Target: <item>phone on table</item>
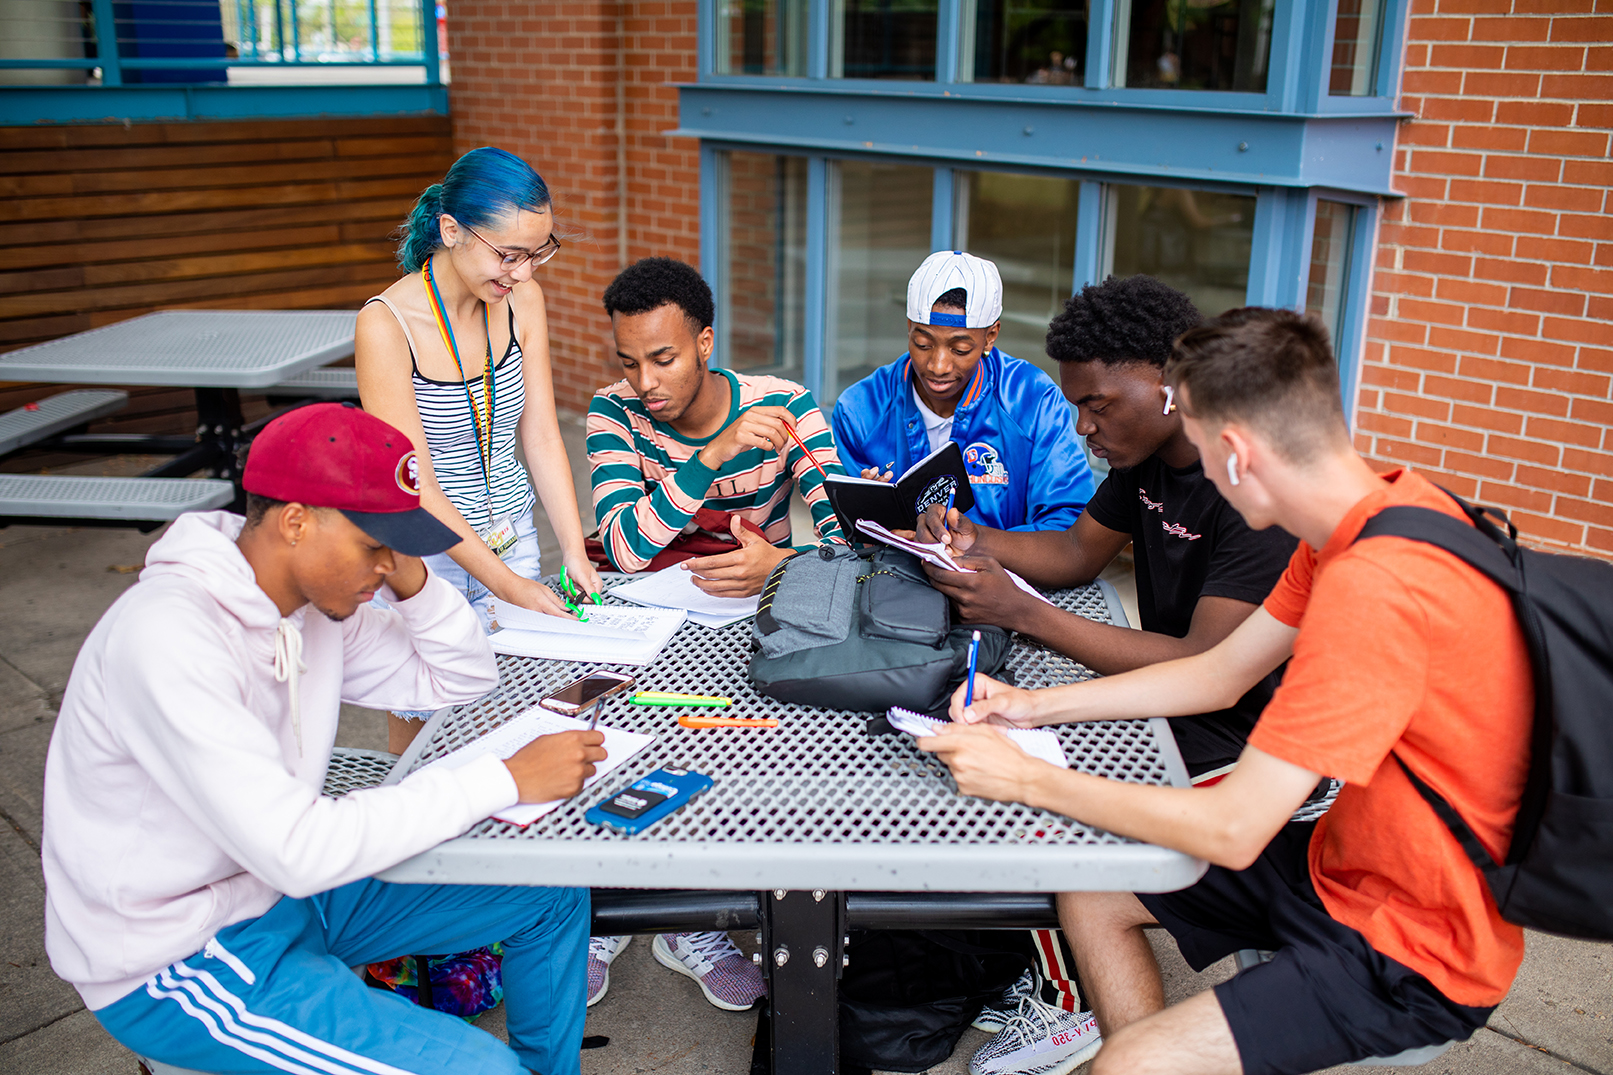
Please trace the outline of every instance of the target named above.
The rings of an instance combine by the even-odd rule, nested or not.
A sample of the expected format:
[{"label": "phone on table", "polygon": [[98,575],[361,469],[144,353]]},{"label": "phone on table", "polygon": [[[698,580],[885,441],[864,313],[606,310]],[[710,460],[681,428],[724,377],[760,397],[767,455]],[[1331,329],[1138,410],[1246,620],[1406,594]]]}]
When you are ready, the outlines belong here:
[{"label": "phone on table", "polygon": [[594,824],[609,826],[628,833],[637,833],[679,809],[714,785],[710,777],[690,770],[667,766],[648,774],[590,809],[585,815],[585,820]]},{"label": "phone on table", "polygon": [[599,671],[577,679],[539,701],[543,707],[567,716],[574,716],[604,699],[632,687],[636,682],[633,676],[607,671]]}]

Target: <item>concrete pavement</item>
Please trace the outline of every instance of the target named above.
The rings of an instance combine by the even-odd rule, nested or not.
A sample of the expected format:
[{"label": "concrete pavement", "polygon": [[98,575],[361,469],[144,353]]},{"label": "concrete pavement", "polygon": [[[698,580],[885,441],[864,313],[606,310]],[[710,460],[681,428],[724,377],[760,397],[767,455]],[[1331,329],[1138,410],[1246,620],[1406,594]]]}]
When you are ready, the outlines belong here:
[{"label": "concrete pavement", "polygon": [[[9,1075],[135,1075],[135,1059],[107,1036],[73,991],[50,972],[42,944],[43,886],[39,863],[43,763],[54,716],[79,645],[105,608],[134,581],[146,549],[158,537],[119,530],[16,527],[0,531],[0,754],[0,1071]],[[1522,973],[1488,1028],[1421,1070],[1434,1075],[1512,1075],[1518,1073],[1613,1075],[1613,947],[1531,934]],[[639,938],[616,960],[610,994],[590,1013],[587,1034],[609,1036],[609,1046],[583,1053],[585,1075],[678,1072],[748,1075],[755,1016],[723,1012],[706,1005],[695,984],[653,963],[647,938]],[[1196,976],[1183,964],[1168,937],[1154,935],[1172,1001],[1210,987],[1230,972],[1224,963]],[[384,749],[385,733],[381,714],[345,709],[339,745]],[[591,522],[579,419],[565,425],[586,522]],[[933,1072],[960,1075],[985,1035],[970,1030],[951,1059]],[[480,1024],[491,1032],[502,1032],[502,1012],[494,1012]],[[545,557],[555,563],[552,537],[546,539]],[[748,949],[750,936],[735,934]]]}]

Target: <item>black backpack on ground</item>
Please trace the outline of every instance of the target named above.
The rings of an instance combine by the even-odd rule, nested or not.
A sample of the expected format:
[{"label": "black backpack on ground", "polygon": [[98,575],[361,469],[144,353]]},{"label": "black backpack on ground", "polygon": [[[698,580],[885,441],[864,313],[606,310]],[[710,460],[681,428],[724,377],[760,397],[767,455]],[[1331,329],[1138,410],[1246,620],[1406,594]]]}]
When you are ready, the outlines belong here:
[{"label": "black backpack on ground", "polygon": [[[1388,507],[1369,520],[1356,540],[1387,535],[1424,542],[1446,550],[1503,588],[1510,597],[1531,658],[1535,697],[1529,773],[1505,862],[1494,862],[1450,803],[1395,758],[1486,878],[1503,918],[1518,925],[1585,939],[1613,940],[1613,565],[1587,558],[1545,553],[1518,547],[1515,528],[1500,513],[1470,505],[1453,495],[1473,525],[1431,509],[1408,506]],[[1493,513],[1506,531],[1484,516]]]}]

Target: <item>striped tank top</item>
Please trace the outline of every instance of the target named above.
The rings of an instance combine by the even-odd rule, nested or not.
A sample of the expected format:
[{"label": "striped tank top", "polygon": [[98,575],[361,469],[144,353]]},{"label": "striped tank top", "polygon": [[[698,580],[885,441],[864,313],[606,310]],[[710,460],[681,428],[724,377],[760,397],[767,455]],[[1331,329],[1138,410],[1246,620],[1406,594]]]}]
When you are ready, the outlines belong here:
[{"label": "striped tank top", "polygon": [[[431,380],[420,374],[413,337],[399,312],[382,296],[369,300],[385,303],[403,327],[411,352],[411,380],[437,483],[472,528],[483,531],[497,516],[508,514],[517,519],[531,509],[536,498],[526,472],[516,456],[517,429],[525,404],[522,356],[515,328],[513,308],[509,310],[510,342],[505,353],[494,366],[494,403],[492,462],[485,485],[475,424],[466,395],[467,385],[476,407],[485,413],[484,380],[478,375],[467,382]],[[489,509],[488,485],[491,489],[491,513]]]}]

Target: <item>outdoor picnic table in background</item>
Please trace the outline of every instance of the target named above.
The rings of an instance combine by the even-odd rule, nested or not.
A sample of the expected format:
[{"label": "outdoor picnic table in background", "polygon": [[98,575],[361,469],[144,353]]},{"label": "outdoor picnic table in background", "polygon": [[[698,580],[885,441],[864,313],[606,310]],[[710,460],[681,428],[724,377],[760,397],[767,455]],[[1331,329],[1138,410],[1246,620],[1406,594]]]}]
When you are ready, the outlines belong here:
[{"label": "outdoor picnic table in background", "polygon": [[[1097,830],[1047,811],[959,796],[945,767],[899,734],[869,735],[869,714],[782,703],[758,695],[747,682],[751,623],[747,620],[714,631],[686,622],[656,659],[642,668],[501,656],[499,687],[477,703],[436,713],[392,771],[396,780],[537,705],[540,699],[579,675],[605,667],[635,675],[639,689],[725,695],[734,701],[724,715],[779,717],[777,729],[684,729],[675,710],[608,702],[599,723],[656,735],[657,741],[607,778],[526,829],[492,820],[380,875],[396,882],[570,885],[619,890],[680,889],[676,892],[596,892],[596,933],[759,928],[769,981],[774,1075],[823,1075],[837,1070],[836,991],[846,933],[851,928],[1019,928],[1054,925],[1051,894],[1066,890],[1169,891],[1193,884],[1207,866],[1199,859]],[[1166,720],[1063,725],[1056,730],[1073,769],[1144,783],[1184,786],[1189,782]],[[627,835],[585,823],[583,813],[608,795],[663,764],[694,769],[714,779],[712,790],[643,833]],[[1047,686],[1091,677],[1083,665],[1018,637],[1008,667],[1022,687]],[[1125,624],[1125,615],[1111,586],[1103,582],[1051,594],[1059,606],[1096,620]]]}]

